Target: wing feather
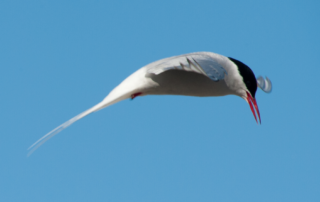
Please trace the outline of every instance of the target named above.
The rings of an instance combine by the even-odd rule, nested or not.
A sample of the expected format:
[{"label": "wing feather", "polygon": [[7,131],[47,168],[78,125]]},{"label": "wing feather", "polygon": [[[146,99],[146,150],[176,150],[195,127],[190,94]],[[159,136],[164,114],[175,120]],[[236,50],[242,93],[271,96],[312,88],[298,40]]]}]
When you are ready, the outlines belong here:
[{"label": "wing feather", "polygon": [[189,71],[205,75],[214,81],[218,81],[224,79],[224,77],[227,72],[219,62],[215,59],[206,54],[196,53],[187,54],[168,58],[163,59],[147,65],[148,70],[146,71],[149,73],[158,75],[166,71],[174,69],[177,70]]},{"label": "wing feather", "polygon": [[267,76],[265,80],[262,76],[259,76],[257,79],[257,81],[259,88],[263,90],[264,92],[269,93],[272,91],[272,84],[269,78]]}]

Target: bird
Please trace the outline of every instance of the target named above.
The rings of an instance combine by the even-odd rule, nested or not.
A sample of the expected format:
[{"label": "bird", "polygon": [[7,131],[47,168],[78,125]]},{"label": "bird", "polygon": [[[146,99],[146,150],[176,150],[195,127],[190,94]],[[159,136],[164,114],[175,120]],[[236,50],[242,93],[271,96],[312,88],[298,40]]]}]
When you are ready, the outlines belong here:
[{"label": "bird", "polygon": [[236,59],[211,52],[195,52],[193,53],[185,54],[162,59],[151,63],[139,69],[124,80],[117,86],[100,102],[94,106],[72,118],[54,129],[42,137],[29,147],[29,155],[32,153],[45,142],[61,131],[80,119],[92,113],[100,110],[111,105],[126,99],[134,98],[148,95],[178,95],[204,97],[215,96],[235,95],[244,99],[249,105],[257,124],[261,123],[260,113],[258,107],[255,97],[256,93],[258,87],[268,94],[272,89],[272,83],[268,77],[264,78],[261,76],[256,78],[254,73],[247,65]]}]

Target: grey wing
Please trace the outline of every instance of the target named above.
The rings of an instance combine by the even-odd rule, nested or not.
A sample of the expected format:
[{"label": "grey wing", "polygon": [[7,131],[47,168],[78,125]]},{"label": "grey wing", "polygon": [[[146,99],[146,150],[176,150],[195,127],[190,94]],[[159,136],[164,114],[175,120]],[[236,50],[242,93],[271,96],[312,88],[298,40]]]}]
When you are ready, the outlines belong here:
[{"label": "grey wing", "polygon": [[150,64],[149,63],[147,72],[157,75],[168,70],[181,70],[193,72],[205,75],[214,81],[218,81],[224,79],[224,77],[227,72],[215,59],[207,55],[198,53],[192,53],[194,54],[189,54],[172,57],[160,60]]},{"label": "grey wing", "polygon": [[272,88],[272,84],[268,77],[267,76],[265,80],[262,76],[260,76],[257,78],[257,82],[260,89],[261,88],[264,92],[269,93],[271,92]]}]

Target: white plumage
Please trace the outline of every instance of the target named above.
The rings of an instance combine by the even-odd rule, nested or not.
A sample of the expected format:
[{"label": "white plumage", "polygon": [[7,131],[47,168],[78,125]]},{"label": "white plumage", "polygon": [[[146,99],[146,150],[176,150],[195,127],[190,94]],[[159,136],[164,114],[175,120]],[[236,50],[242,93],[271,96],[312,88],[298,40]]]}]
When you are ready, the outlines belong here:
[{"label": "white plumage", "polygon": [[254,97],[257,85],[267,92],[271,92],[271,83],[269,79],[265,80],[260,76],[257,82],[251,69],[239,61],[215,53],[207,52],[197,52],[163,59],[149,64],[136,71],[117,86],[98,104],[74,117],[51,131],[45,135],[29,147],[29,155],[33,152],[46,141],[76,121],[86,116],[91,113],[99,110],[125,99],[152,94],[157,95],[169,94],[174,95],[201,96],[213,96],[236,95],[241,97],[248,102],[255,117],[255,115],[252,104],[253,103],[260,119],[258,108]]}]

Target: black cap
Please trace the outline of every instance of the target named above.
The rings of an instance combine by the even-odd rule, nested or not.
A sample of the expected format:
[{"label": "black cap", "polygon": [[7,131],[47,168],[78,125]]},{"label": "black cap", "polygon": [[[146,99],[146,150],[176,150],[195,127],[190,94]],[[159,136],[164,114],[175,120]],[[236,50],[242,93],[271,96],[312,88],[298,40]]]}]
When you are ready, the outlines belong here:
[{"label": "black cap", "polygon": [[229,57],[230,60],[234,63],[235,63],[238,68],[239,73],[242,77],[245,84],[248,90],[251,94],[253,98],[255,98],[255,94],[257,90],[257,83],[256,78],[253,72],[248,66],[241,62],[233,58]]}]

